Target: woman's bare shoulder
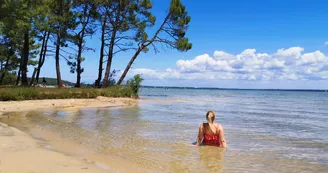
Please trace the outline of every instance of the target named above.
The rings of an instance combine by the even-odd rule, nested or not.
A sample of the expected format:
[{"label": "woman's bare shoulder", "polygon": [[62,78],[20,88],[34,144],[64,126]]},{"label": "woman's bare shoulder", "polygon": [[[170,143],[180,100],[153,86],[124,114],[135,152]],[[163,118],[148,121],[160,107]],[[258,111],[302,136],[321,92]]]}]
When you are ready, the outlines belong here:
[{"label": "woman's bare shoulder", "polygon": [[223,130],[223,129],[222,125],[217,123],[216,126],[219,130]]}]

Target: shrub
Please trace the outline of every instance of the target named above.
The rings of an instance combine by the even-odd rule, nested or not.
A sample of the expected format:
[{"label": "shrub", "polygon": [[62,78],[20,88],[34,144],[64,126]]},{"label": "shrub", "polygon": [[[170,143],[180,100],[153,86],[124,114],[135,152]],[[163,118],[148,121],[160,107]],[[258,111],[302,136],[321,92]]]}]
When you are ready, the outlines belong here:
[{"label": "shrub", "polygon": [[16,82],[16,75],[13,73],[6,71],[1,72],[0,70],[0,79],[2,76],[4,72],[4,77],[2,83],[2,85],[14,85]]},{"label": "shrub", "polygon": [[138,97],[138,92],[141,86],[141,84],[144,79],[142,78],[141,77],[138,73],[137,75],[135,75],[132,79],[128,80],[126,86],[130,88],[131,88],[132,92],[133,92],[132,94],[137,97]]}]

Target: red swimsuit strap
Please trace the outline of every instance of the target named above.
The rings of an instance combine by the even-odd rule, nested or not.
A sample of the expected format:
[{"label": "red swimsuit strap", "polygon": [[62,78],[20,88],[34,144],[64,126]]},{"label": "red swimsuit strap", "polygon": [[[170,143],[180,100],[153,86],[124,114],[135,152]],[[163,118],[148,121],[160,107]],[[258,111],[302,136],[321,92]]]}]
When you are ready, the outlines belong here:
[{"label": "red swimsuit strap", "polygon": [[216,131],[217,134],[208,134],[204,133],[206,132],[206,129],[204,125],[206,123],[203,123],[203,130],[204,128],[203,133],[204,137],[206,135],[219,135],[219,131],[220,133],[219,128],[220,124],[217,124],[215,125]]}]

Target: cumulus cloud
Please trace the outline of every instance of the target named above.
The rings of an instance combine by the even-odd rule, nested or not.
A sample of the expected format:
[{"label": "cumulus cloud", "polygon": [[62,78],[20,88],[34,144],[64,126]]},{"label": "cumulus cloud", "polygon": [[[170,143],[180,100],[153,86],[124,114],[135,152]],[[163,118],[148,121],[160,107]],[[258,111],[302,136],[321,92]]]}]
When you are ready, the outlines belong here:
[{"label": "cumulus cloud", "polygon": [[232,54],[222,51],[215,51],[213,55],[205,54],[197,56],[195,58],[187,60],[177,60],[175,68],[169,68],[164,71],[148,69],[134,69],[131,74],[143,74],[145,78],[158,79],[201,79],[212,80],[216,79],[221,80],[228,79],[241,80],[267,80],[321,80],[328,79],[328,57],[318,50],[313,52],[304,53],[304,48],[300,47],[293,47],[285,49],[279,49],[274,53],[259,53],[254,49],[247,49],[238,54]]}]

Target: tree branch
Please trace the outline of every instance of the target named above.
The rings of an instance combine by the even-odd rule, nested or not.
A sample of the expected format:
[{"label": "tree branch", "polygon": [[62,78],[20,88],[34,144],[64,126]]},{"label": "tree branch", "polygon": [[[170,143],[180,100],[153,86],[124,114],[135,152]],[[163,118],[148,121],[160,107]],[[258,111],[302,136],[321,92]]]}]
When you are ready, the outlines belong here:
[{"label": "tree branch", "polygon": [[[142,43],[142,47],[146,47],[150,45],[151,43],[152,45],[152,43],[156,38],[160,32],[160,30],[161,32],[164,26],[167,22],[167,21],[171,15],[171,13],[169,12],[163,22],[159,28],[156,32],[151,40],[147,41],[143,44]],[[147,42],[149,43],[146,43]]]}]

